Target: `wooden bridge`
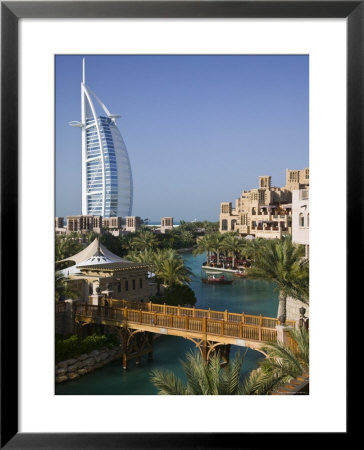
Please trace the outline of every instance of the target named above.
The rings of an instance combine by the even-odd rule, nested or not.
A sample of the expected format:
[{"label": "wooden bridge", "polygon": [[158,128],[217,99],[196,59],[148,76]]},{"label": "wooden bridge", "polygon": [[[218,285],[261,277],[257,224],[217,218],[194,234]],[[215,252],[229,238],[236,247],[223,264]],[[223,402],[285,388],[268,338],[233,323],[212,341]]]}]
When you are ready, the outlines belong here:
[{"label": "wooden bridge", "polygon": [[[260,351],[264,342],[277,342],[277,331],[276,327],[279,323],[278,319],[268,317],[244,314],[232,313],[228,311],[215,311],[211,310],[181,307],[149,303],[111,300],[112,307],[96,306],[81,304],[76,306],[75,315],[76,322],[81,326],[93,323],[101,324],[117,328],[122,337],[123,345],[123,367],[126,368],[126,363],[131,354],[140,357],[144,353],[152,354],[152,341],[150,337],[150,333],[183,337],[194,342],[201,352],[203,359],[207,361],[212,352],[220,351],[221,356],[227,364],[230,345],[234,345],[246,347]],[[287,326],[295,326],[295,321],[286,321]],[[133,339],[137,333],[142,333],[137,340]]]}]

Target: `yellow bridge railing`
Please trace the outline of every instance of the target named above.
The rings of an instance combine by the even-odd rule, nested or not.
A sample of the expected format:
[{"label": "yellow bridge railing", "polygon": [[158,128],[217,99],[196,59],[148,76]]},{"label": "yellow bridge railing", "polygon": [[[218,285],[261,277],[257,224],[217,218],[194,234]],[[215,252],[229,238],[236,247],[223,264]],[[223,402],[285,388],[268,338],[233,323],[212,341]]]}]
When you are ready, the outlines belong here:
[{"label": "yellow bridge railing", "polygon": [[[225,321],[229,322],[260,326],[268,328],[275,328],[279,323],[279,319],[258,315],[251,315],[243,313],[232,313],[227,310],[223,311],[219,311],[207,309],[199,309],[192,307],[188,307],[172,306],[164,304],[155,304],[151,302],[137,302],[111,299],[112,306],[118,308],[126,308],[134,310],[140,310],[152,312],[156,312],[162,314],[193,317],[194,318],[205,318]],[[295,327],[295,321],[291,320],[287,320],[285,325]]]},{"label": "yellow bridge railing", "polygon": [[155,304],[138,302],[116,301],[121,302],[117,307],[114,301],[111,307],[107,307],[88,305],[77,305],[75,313],[78,318],[83,319],[100,320],[120,326],[124,323],[133,324],[143,329],[148,328],[150,332],[154,327],[160,327],[192,333],[198,337],[209,335],[220,337],[242,339],[253,341],[261,341],[274,342],[278,339],[275,327],[279,321],[275,318],[231,313],[227,311],[215,311]]}]

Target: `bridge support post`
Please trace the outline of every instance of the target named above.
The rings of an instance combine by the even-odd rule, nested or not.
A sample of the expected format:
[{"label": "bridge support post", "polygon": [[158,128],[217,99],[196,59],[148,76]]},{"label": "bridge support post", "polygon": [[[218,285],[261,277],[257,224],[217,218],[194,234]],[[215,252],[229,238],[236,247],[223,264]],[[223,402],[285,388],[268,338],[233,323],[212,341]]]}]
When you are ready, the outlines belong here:
[{"label": "bridge support post", "polygon": [[208,351],[207,332],[207,319],[205,316],[202,320],[202,330],[203,334],[202,349],[202,358],[205,363],[209,362],[208,361]]},{"label": "bridge support post", "polygon": [[229,360],[230,346],[231,348],[230,344],[227,344],[222,347],[221,357],[223,361],[222,366],[223,367],[227,366],[229,364]]},{"label": "bridge support post", "polygon": [[205,363],[209,362],[208,361],[207,354],[207,342],[205,339],[202,344],[202,358]]},{"label": "bridge support post", "polygon": [[123,350],[122,362],[122,366],[125,371],[127,368],[127,353]]},{"label": "bridge support post", "polygon": [[128,334],[125,328],[122,328],[121,330],[122,344],[122,366],[125,371],[127,368],[127,354]]},{"label": "bridge support post", "polygon": [[278,325],[276,326],[277,334],[277,342],[279,342],[283,344],[284,345],[289,345],[290,340],[290,336],[289,331],[291,328],[283,325]]}]

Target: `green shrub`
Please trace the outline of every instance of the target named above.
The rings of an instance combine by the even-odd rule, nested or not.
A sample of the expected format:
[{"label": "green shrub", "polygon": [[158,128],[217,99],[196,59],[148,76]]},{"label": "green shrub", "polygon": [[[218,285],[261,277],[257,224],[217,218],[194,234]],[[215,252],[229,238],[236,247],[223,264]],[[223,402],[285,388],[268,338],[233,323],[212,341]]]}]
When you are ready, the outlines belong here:
[{"label": "green shrub", "polygon": [[67,359],[76,358],[82,354],[91,352],[91,351],[99,349],[103,347],[111,348],[118,344],[116,337],[112,335],[101,335],[95,333],[81,340],[77,335],[72,335],[68,337],[64,337],[56,336],[55,347],[55,355],[56,363]]},{"label": "green shrub", "polygon": [[151,297],[151,301],[155,303],[165,303],[172,306],[194,306],[197,301],[194,291],[187,285],[176,285],[166,289],[162,297]]}]

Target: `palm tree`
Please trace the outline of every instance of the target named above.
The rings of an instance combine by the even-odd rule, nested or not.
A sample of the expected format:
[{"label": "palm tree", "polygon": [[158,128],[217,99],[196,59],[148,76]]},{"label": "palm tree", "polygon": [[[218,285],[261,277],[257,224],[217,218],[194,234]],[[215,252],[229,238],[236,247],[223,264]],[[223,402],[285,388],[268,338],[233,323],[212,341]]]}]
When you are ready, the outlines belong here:
[{"label": "palm tree", "polygon": [[165,252],[161,251],[156,254],[154,259],[155,263],[155,273],[158,278],[162,280],[164,284],[168,286],[179,285],[190,282],[191,280],[192,273],[190,269],[184,265],[184,261],[177,252],[173,253],[169,251]]},{"label": "palm tree", "polygon": [[293,329],[289,331],[295,345],[294,351],[291,346],[280,343],[267,343],[262,350],[267,354],[267,357],[258,362],[259,368],[251,372],[244,382],[244,390],[251,395],[265,395],[270,394],[284,384],[308,371],[309,367],[309,332],[302,326],[299,330]]},{"label": "palm tree", "polygon": [[225,251],[232,256],[232,267],[235,267],[235,259],[238,255],[242,253],[245,248],[245,244],[244,240],[239,237],[236,233],[226,233],[225,232],[223,241],[221,247]]},{"label": "palm tree", "polygon": [[[287,296],[293,293],[297,289],[297,285],[302,285],[306,281],[305,277],[300,278],[296,277],[301,266],[302,257],[304,253],[304,247],[292,244],[291,236],[287,236],[280,239],[268,240],[263,245],[259,246],[255,255],[253,268],[249,269],[248,274],[251,278],[271,280],[277,284],[279,292],[279,303],[277,317],[286,316],[286,302]],[[308,272],[305,272],[307,278],[308,280]]]},{"label": "palm tree", "polygon": [[94,241],[94,240],[99,238],[99,233],[93,232],[95,231],[90,231],[86,233],[85,238],[86,238],[88,243],[90,243]]},{"label": "palm tree", "polygon": [[266,243],[266,239],[260,238],[256,238],[249,240],[245,239],[245,248],[246,258],[254,260],[255,256],[261,247]]},{"label": "palm tree", "polygon": [[195,240],[193,232],[188,230],[182,230],[180,233],[180,237],[181,245],[186,248],[191,246],[194,244]]},{"label": "palm tree", "polygon": [[149,250],[147,249],[143,251],[133,251],[129,252],[126,258],[133,261],[151,265],[150,266],[152,271],[155,273],[157,285],[157,290],[159,293],[159,284],[162,283],[168,286],[181,285],[190,281],[193,274],[189,268],[184,265],[183,259],[175,249],[165,249]]},{"label": "palm tree", "polygon": [[193,254],[196,255],[206,252],[206,258],[207,264],[209,267],[210,263],[210,258],[211,244],[212,240],[211,238],[211,234],[207,234],[197,240],[197,245],[195,249],[193,250]]},{"label": "palm tree", "polygon": [[131,233],[129,233],[119,236],[119,238],[120,244],[122,249],[128,252],[133,248],[132,246],[133,240],[135,236]]},{"label": "palm tree", "polygon": [[219,264],[220,252],[222,249],[222,245],[224,237],[221,233],[214,233],[210,235],[210,237],[211,241],[209,241],[211,248],[211,249],[216,255],[216,264]]},{"label": "palm tree", "polygon": [[207,255],[207,265],[210,265],[211,255],[210,257],[211,252],[215,253],[216,257],[217,264],[219,259],[219,254],[222,249],[221,247],[224,237],[221,233],[217,232],[218,233],[210,233],[201,238],[197,242],[197,246],[193,252],[194,255],[200,254],[206,251]]},{"label": "palm tree", "polygon": [[164,236],[163,242],[165,247],[168,248],[173,248],[178,247],[178,244],[180,240],[180,230],[176,228],[172,228],[172,229],[167,230]]},{"label": "palm tree", "polygon": [[299,263],[295,269],[293,280],[293,285],[291,291],[287,291],[289,295],[297,299],[302,301],[304,303],[309,304],[309,259],[302,259]]},{"label": "palm tree", "polygon": [[73,239],[67,238],[63,239],[59,239],[61,240],[56,239],[55,244],[55,261],[57,262],[74,255],[81,251],[83,247],[79,242]]},{"label": "palm tree", "polygon": [[61,298],[77,298],[78,294],[79,293],[75,290],[69,287],[65,277],[64,276],[61,272],[55,272],[55,300],[57,301]]},{"label": "palm tree", "polygon": [[219,354],[212,355],[208,363],[204,362],[199,351],[186,353],[186,361],[181,362],[186,376],[187,382],[186,384],[172,372],[156,369],[151,372],[151,380],[158,390],[158,395],[236,395],[244,393],[244,384],[240,379],[240,373],[246,352],[243,356],[237,355],[225,368],[221,368],[220,359]]},{"label": "palm tree", "polygon": [[155,254],[152,250],[146,249],[142,251],[139,251],[133,250],[128,253],[125,258],[132,261],[145,264],[154,265],[154,260]]},{"label": "palm tree", "polygon": [[138,233],[138,235],[133,238],[132,243],[132,247],[136,249],[141,250],[152,249],[156,247],[158,243],[157,239],[154,233],[149,231],[142,231]]}]

